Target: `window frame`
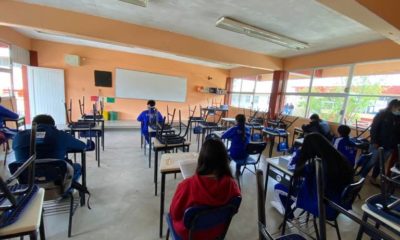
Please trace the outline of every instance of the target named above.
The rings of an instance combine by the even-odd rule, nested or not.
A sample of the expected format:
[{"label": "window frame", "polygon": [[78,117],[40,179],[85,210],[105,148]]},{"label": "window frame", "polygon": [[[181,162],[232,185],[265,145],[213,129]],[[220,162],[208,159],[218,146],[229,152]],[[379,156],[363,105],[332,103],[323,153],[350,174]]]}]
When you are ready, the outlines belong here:
[{"label": "window frame", "polygon": [[[248,109],[250,109],[255,110],[254,105],[254,97],[257,95],[264,95],[268,97],[266,98],[269,98],[272,92],[256,93],[257,82],[261,80],[258,80],[257,78],[253,80],[252,79],[240,78],[233,78],[232,81],[232,88],[229,94],[235,94],[239,96],[239,98],[238,105],[233,107]],[[250,95],[252,96],[251,107],[249,108],[245,107],[241,107],[241,96],[243,95]],[[254,86],[252,91],[242,91],[243,85],[243,80],[254,81]],[[240,79],[241,81],[240,87],[240,91],[233,91],[233,81],[235,81],[235,79]],[[267,109],[256,109],[259,110],[264,111],[268,111],[268,106]],[[231,105],[232,103],[232,97],[230,103]],[[274,81],[272,80],[265,80],[268,81]],[[269,107],[269,102],[268,105]]]}]

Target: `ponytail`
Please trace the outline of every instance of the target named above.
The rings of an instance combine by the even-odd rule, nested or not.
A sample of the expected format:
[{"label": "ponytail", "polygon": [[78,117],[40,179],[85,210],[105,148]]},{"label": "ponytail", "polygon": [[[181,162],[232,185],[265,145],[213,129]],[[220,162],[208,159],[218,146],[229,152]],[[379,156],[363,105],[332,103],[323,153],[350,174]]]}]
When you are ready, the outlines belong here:
[{"label": "ponytail", "polygon": [[245,141],[246,139],[246,132],[245,125],[246,119],[245,115],[241,114],[238,114],[235,118],[235,119],[240,130],[242,136],[242,140]]}]

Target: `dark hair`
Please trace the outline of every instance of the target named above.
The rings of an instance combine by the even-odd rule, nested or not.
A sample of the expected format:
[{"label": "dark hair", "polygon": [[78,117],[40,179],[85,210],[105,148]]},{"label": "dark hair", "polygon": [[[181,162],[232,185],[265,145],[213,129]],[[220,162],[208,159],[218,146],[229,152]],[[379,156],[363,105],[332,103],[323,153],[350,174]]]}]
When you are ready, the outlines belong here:
[{"label": "dark hair", "polygon": [[49,115],[44,114],[40,114],[40,115],[35,116],[33,120],[31,121],[34,123],[39,124],[37,125],[41,124],[45,124],[55,126],[55,122],[53,118]]},{"label": "dark hair", "polygon": [[244,140],[245,142],[246,136],[246,132],[245,128],[246,118],[244,114],[239,114],[237,115],[236,115],[235,119],[238,125],[241,132],[243,142]]},{"label": "dark hair", "polygon": [[307,163],[311,163],[312,171],[316,171],[315,170],[313,159],[316,157],[322,159],[322,163],[324,171],[324,175],[326,180],[326,188],[337,193],[343,191],[344,187],[353,182],[353,178],[354,172],[352,167],[345,157],[331,145],[331,143],[322,135],[318,133],[310,133],[305,137],[296,166],[294,174],[294,179],[297,180],[304,176],[304,170]]},{"label": "dark hair", "polygon": [[398,99],[394,99],[390,101],[387,106],[386,110],[390,110],[388,111],[392,110],[393,107],[399,107],[400,105],[400,101]]},{"label": "dark hair", "polygon": [[157,103],[153,100],[148,100],[147,105],[150,105],[150,107],[154,107],[156,104]]},{"label": "dark hair", "polygon": [[197,166],[196,173],[200,175],[206,175],[213,174],[219,179],[226,175],[232,177],[232,174],[229,165],[229,158],[224,143],[220,139],[210,138],[203,143],[201,150],[199,154]]},{"label": "dark hair", "polygon": [[311,120],[315,120],[319,121],[320,119],[319,115],[315,113],[313,113],[310,117]]},{"label": "dark hair", "polygon": [[349,136],[349,135],[351,131],[350,127],[346,125],[340,125],[337,130],[340,135],[340,136],[345,137]]}]

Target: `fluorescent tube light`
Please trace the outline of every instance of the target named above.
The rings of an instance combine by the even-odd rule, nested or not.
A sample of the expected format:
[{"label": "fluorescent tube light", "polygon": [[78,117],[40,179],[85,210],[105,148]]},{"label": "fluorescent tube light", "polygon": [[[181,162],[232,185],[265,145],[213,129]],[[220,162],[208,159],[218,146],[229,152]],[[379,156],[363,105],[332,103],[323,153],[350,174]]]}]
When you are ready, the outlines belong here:
[{"label": "fluorescent tube light", "polygon": [[259,28],[252,26],[230,18],[226,17],[222,17],[216,22],[216,26],[223,29],[235,32],[242,34],[259,39],[267,41],[289,48],[299,50],[304,49],[309,47],[308,43],[303,42],[281,35]]},{"label": "fluorescent tube light", "polygon": [[148,1],[149,0],[118,0],[120,1],[132,4],[143,7],[147,7]]}]

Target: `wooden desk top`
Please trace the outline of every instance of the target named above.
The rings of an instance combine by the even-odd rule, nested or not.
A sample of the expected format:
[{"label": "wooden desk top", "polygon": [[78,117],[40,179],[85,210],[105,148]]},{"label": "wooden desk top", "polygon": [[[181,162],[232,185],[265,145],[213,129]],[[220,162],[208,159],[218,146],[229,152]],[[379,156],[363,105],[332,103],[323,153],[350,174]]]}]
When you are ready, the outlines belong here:
[{"label": "wooden desk top", "polygon": [[283,163],[282,161],[279,161],[279,157],[274,157],[272,158],[267,158],[263,161],[266,161],[268,165],[269,164],[283,172],[290,176],[293,176],[293,172],[287,169],[287,163]]},{"label": "wooden desk top", "polygon": [[197,161],[198,157],[198,153],[194,152],[186,152],[182,153],[172,153],[164,154],[161,156],[160,167],[160,172],[163,173],[171,172],[180,171],[180,162],[186,161],[190,162]]},{"label": "wooden desk top", "polygon": [[289,134],[289,132],[287,131],[280,133],[282,132],[277,133],[279,132],[272,131],[267,129],[263,129],[263,132],[273,136],[288,136]]},{"label": "wooden desk top", "polygon": [[221,118],[221,121],[230,122],[236,122],[235,118],[230,118],[226,117],[228,118]]},{"label": "wooden desk top", "polygon": [[394,229],[400,230],[400,225],[385,218],[371,210],[369,208],[367,204],[363,204],[361,208],[364,212],[380,221],[381,222]]},{"label": "wooden desk top", "polygon": [[163,144],[156,138],[154,138],[154,140],[153,144],[154,148],[162,148],[167,146],[170,147],[179,147],[183,145],[183,146],[188,146],[192,143],[189,141],[185,141],[185,143],[183,144],[182,143],[176,144],[171,144],[165,145],[167,144]]},{"label": "wooden desk top", "polygon": [[43,188],[38,190],[38,191],[24,211],[20,217],[15,223],[0,229],[0,236],[4,236],[9,235],[25,232],[32,231],[39,229],[42,211],[43,206],[44,192],[45,192]]}]

